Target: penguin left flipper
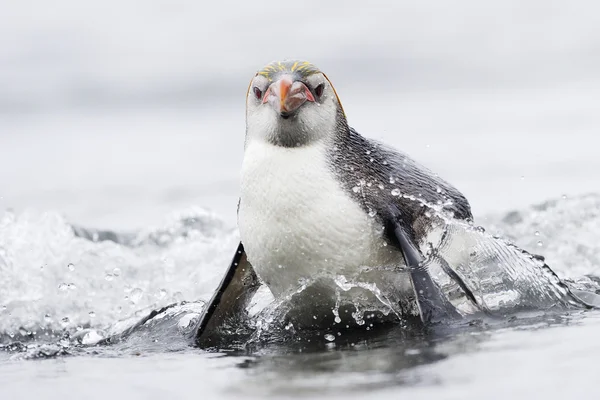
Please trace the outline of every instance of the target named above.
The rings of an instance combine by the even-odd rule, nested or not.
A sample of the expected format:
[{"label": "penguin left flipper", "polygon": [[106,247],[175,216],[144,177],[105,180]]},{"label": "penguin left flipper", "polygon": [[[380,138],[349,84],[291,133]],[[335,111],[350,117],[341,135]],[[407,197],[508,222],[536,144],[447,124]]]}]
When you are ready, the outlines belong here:
[{"label": "penguin left flipper", "polygon": [[391,216],[387,218],[386,225],[390,239],[398,245],[401,251],[410,275],[421,320],[425,324],[439,322],[445,320],[461,318],[461,315],[444,295],[438,285],[434,282],[429,273],[422,257],[415,242],[407,232],[407,229],[403,226],[402,219],[395,216]]},{"label": "penguin left flipper", "polygon": [[242,315],[254,295],[261,285],[252,265],[248,261],[241,241],[226,273],[213,296],[206,306],[196,326],[195,333],[195,341],[198,346],[202,348],[206,348],[213,347],[219,344],[221,338],[219,329],[230,319]]}]

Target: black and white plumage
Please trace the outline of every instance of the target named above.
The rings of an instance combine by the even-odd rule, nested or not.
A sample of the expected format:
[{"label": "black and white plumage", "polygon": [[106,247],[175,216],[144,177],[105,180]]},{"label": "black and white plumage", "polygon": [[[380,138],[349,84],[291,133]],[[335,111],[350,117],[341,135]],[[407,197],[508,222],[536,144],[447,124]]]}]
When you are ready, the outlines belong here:
[{"label": "black and white plumage", "polygon": [[[256,74],[249,87],[247,98],[245,153],[242,168],[238,223],[241,239],[240,248],[223,282],[202,318],[207,327],[243,309],[247,294],[258,287],[256,275],[267,285],[275,297],[286,296],[298,289],[299,283],[316,276],[331,275],[331,283],[320,287],[318,295],[330,301],[336,292],[336,278],[360,277],[372,283],[390,303],[415,301],[423,320],[440,313],[446,315],[456,313],[451,305],[443,299],[427,272],[420,267],[422,239],[426,236],[432,223],[431,212],[444,213],[458,219],[468,220],[472,218],[469,203],[459,191],[405,155],[373,140],[365,138],[349,126],[339,99],[328,78],[312,64],[298,61],[271,63]],[[243,302],[237,290],[228,295],[228,289],[236,274],[245,276],[250,283]],[[200,329],[198,340],[210,343],[206,329]],[[311,314],[319,304],[304,305]]]}]

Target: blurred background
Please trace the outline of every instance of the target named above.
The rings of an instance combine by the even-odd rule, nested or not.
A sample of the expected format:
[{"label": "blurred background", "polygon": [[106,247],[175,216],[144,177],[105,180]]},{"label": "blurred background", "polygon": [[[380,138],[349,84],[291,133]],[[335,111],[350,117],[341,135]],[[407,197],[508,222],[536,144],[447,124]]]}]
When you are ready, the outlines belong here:
[{"label": "blurred background", "polygon": [[161,222],[165,214],[194,204],[209,208],[234,225],[238,188],[238,175],[243,155],[245,93],[255,71],[272,60],[287,58],[308,59],[326,72],[336,87],[351,124],[366,136],[377,138],[403,150],[459,188],[470,198],[476,217],[562,196],[600,191],[598,146],[600,130],[600,3],[593,1],[506,0],[502,1],[325,1],[279,2],[257,0],[242,2],[210,2],[186,0],[20,1],[3,0],[0,10],[0,209],[58,210],[74,223],[101,228],[135,229]]}]

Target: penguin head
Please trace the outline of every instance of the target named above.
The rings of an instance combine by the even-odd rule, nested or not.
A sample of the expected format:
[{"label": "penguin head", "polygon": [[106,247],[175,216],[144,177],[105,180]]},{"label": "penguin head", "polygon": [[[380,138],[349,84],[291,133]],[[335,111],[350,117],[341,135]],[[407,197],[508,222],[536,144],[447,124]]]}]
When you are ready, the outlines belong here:
[{"label": "penguin head", "polygon": [[275,145],[286,147],[296,147],[308,145],[318,141],[334,138],[339,129],[340,125],[347,126],[341,103],[329,79],[313,64],[303,61],[277,61],[269,64],[255,74],[248,88],[246,108],[246,140],[265,140]]}]

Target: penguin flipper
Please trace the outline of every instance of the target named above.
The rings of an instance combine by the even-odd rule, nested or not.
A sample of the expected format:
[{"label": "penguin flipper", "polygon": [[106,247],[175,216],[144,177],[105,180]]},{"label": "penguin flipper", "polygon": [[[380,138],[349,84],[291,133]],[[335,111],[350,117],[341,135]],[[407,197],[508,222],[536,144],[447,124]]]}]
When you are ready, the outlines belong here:
[{"label": "penguin flipper", "polygon": [[206,306],[197,324],[195,332],[195,341],[198,346],[203,348],[212,347],[220,343],[221,336],[219,330],[230,319],[243,315],[247,306],[260,286],[259,280],[251,264],[249,263],[241,241],[226,273],[213,296]]},{"label": "penguin flipper", "polygon": [[433,280],[430,275],[424,262],[423,257],[415,244],[397,218],[393,218],[387,225],[389,230],[393,231],[393,237],[401,250],[411,278],[416,300],[420,315],[421,321],[425,324],[451,319],[457,319],[462,316],[444,295],[439,287]]}]

